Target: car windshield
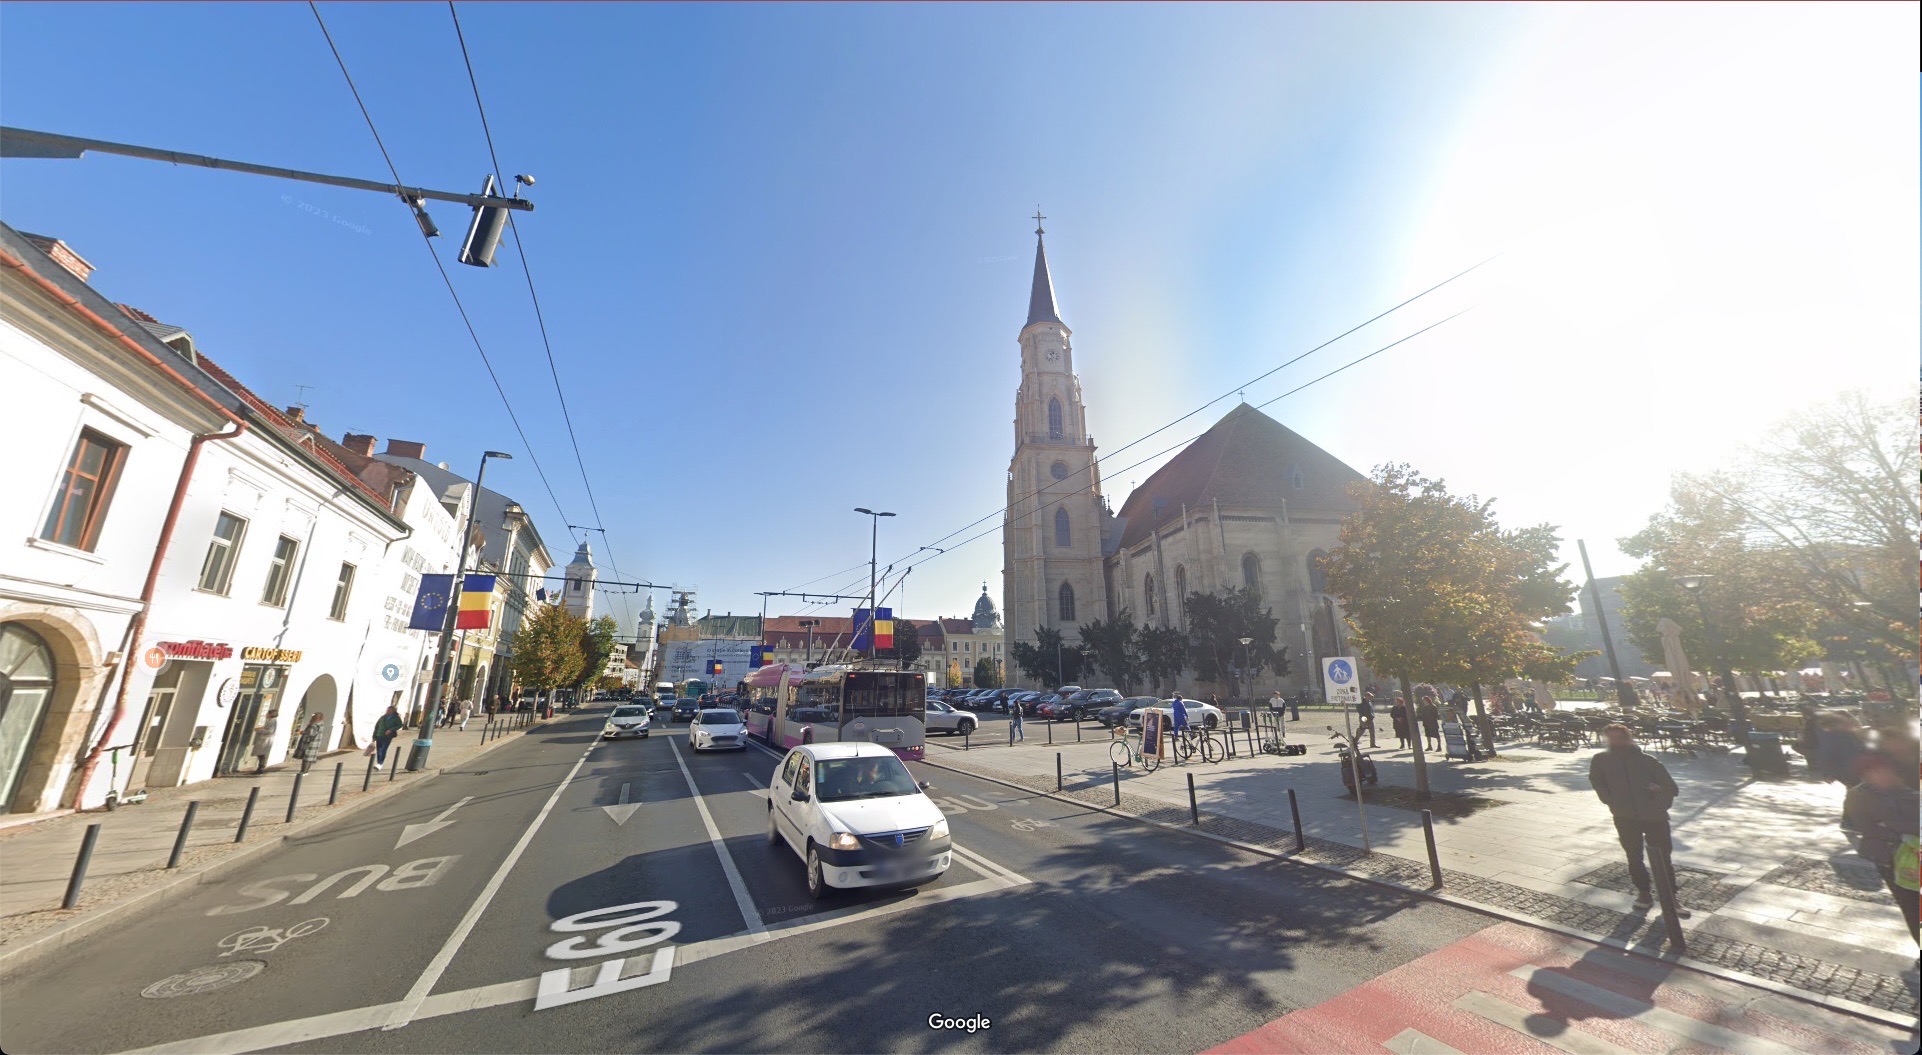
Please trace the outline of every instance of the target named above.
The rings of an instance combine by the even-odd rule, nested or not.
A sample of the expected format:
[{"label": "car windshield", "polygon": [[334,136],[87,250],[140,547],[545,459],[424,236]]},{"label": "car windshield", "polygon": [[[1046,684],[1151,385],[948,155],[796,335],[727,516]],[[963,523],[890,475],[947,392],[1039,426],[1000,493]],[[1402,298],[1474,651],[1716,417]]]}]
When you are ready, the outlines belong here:
[{"label": "car windshield", "polygon": [[824,802],[918,794],[919,789],[911,775],[897,757],[890,755],[817,760],[815,777],[819,800]]},{"label": "car windshield", "polygon": [[613,711],[611,717],[619,718],[642,716],[646,714],[645,708],[630,706],[620,706]]},{"label": "car windshield", "polygon": [[740,724],[741,719],[737,711],[721,709],[701,711],[697,717],[697,721],[701,724],[727,725]]}]

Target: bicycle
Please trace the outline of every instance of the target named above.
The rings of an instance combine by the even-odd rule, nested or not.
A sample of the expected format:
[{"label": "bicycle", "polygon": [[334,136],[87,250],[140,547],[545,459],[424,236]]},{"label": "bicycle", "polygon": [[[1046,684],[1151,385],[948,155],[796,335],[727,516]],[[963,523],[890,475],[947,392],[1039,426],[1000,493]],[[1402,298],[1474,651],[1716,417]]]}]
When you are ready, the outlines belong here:
[{"label": "bicycle", "polygon": [[1220,762],[1224,756],[1223,746],[1209,731],[1191,726],[1174,736],[1173,747],[1177,761],[1185,763],[1192,759],[1196,754],[1200,754],[1204,762],[1212,764]]}]

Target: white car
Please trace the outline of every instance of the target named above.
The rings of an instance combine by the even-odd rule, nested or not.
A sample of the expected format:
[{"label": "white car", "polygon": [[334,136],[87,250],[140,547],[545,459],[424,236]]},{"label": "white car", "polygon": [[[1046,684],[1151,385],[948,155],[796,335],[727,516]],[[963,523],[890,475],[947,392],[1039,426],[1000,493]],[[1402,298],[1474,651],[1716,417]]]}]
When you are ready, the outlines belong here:
[{"label": "white car", "polygon": [[884,746],[861,741],[802,745],[789,751],[770,781],[768,839],[771,845],[787,844],[804,862],[809,893],[816,898],[826,897],[832,889],[884,886],[913,886],[933,881],[950,868],[952,849],[948,822],[897,756]]},{"label": "white car", "polygon": [[955,708],[942,701],[930,699],[926,701],[925,728],[928,733],[943,732],[955,735],[967,735],[980,725],[977,715],[972,711]]},{"label": "white car", "polygon": [[[1213,729],[1221,727],[1226,722],[1225,715],[1219,709],[1205,702],[1184,698],[1183,703],[1189,723],[1195,727]],[[1161,701],[1159,706],[1139,709],[1127,715],[1126,722],[1129,729],[1140,729],[1143,714],[1151,710],[1163,713],[1164,728],[1172,729],[1173,712],[1171,699]]]},{"label": "white car", "polygon": [[602,734],[604,739],[616,739],[626,736],[648,737],[651,725],[651,710],[643,705],[623,704],[615,708],[606,721]]},{"label": "white car", "polygon": [[696,711],[689,728],[689,745],[695,751],[717,749],[746,750],[747,741],[745,724],[739,712],[731,708],[709,708]]}]

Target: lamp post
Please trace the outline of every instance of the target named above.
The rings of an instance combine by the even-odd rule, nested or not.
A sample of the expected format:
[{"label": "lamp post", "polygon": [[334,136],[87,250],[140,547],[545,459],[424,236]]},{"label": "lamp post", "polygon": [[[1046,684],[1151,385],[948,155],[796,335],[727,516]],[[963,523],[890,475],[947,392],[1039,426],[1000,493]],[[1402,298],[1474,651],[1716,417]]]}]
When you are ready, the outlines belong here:
[{"label": "lamp post", "polygon": [[1245,677],[1248,673],[1251,666],[1249,648],[1253,641],[1253,637],[1243,637],[1238,639],[1243,649],[1243,659],[1242,672]]},{"label": "lamp post", "polygon": [[458,540],[457,566],[443,619],[435,677],[431,685],[422,729],[411,747],[406,769],[412,773],[425,768],[433,742],[433,732],[437,724],[440,698],[450,674],[450,664],[456,658],[449,655],[463,587],[469,543],[469,534],[481,497],[482,483],[489,459],[512,459],[512,455],[504,452],[485,451],[474,484],[472,499],[462,520]]},{"label": "lamp post", "polygon": [[876,600],[877,583],[876,569],[878,552],[878,518],[896,516],[894,512],[879,512],[863,507],[858,507],[853,511],[870,516],[871,520],[870,591],[868,597],[869,641],[869,659],[872,666],[876,653],[875,626],[877,605]]},{"label": "lamp post", "polygon": [[1705,599],[1707,581],[1712,577],[1707,574],[1698,573],[1679,576],[1678,581],[1683,588],[1694,597],[1705,633],[1715,654],[1715,663],[1723,678],[1724,690],[1729,702],[1732,720],[1741,724],[1735,732],[1738,740],[1745,740],[1747,720],[1746,711],[1726,656],[1726,645],[1709,616]]}]

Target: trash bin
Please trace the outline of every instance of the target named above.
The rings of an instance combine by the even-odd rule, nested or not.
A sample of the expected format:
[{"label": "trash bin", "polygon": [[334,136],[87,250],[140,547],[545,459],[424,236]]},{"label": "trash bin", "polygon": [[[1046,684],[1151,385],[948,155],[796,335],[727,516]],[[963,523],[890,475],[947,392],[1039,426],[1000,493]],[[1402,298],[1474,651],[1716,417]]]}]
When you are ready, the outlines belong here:
[{"label": "trash bin", "polygon": [[1789,763],[1781,745],[1782,739],[1779,734],[1756,732],[1750,732],[1747,739],[1746,762],[1756,774],[1773,774],[1784,775],[1789,772]]}]

